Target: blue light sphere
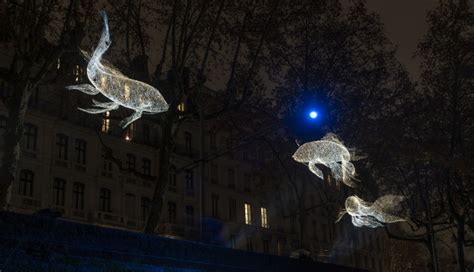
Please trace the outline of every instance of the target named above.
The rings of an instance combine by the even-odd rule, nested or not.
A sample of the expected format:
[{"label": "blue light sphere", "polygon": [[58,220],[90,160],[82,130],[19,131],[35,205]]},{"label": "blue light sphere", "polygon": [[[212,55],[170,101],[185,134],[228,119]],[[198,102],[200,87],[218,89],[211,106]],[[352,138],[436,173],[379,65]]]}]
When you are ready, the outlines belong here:
[{"label": "blue light sphere", "polygon": [[315,111],[311,111],[309,114],[310,118],[315,119],[318,117],[318,113]]}]

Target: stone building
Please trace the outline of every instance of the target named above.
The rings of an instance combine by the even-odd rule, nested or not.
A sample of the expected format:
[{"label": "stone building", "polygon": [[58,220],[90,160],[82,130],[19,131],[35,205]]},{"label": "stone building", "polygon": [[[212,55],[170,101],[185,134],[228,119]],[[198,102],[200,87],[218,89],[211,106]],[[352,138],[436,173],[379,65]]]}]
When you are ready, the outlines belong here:
[{"label": "stone building", "polygon": [[[309,207],[302,220],[294,210],[286,208],[296,204],[294,198],[284,185],[274,189],[275,181],[268,175],[262,175],[264,164],[274,159],[270,149],[251,139],[241,146],[242,135],[233,128],[223,125],[226,121],[225,116],[206,123],[204,155],[211,158],[205,161],[203,185],[199,183],[201,174],[199,170],[200,129],[198,120],[184,121],[176,135],[168,188],[164,201],[162,221],[155,231],[161,235],[178,239],[201,240],[237,249],[286,256],[303,245],[311,251],[311,255],[318,260],[381,271],[385,264],[382,256],[384,236],[370,229],[355,229],[347,219],[336,225],[333,212],[310,208],[319,196],[311,185],[302,191],[303,207]],[[150,208],[150,202],[157,176],[160,132],[156,116],[145,116],[124,130],[118,128],[118,121],[130,114],[123,110],[97,115],[90,115],[77,110],[77,106],[86,107],[91,104],[89,95],[65,90],[63,86],[87,81],[82,61],[72,57],[67,59],[58,59],[57,66],[61,76],[54,84],[43,84],[33,91],[27,114],[17,177],[10,192],[9,210],[22,213],[31,213],[45,209],[53,209],[61,212],[62,219],[135,231],[141,231]],[[0,82],[0,134],[5,130],[7,112],[3,102],[11,95],[11,90],[5,82]],[[115,161],[103,159],[104,147],[112,148]],[[189,106],[186,100],[178,106],[181,111],[186,112]],[[284,173],[280,170],[273,173],[281,177]],[[0,137],[0,154],[4,141]],[[275,198],[281,191],[286,196]],[[307,169],[296,170],[307,174]]]}]

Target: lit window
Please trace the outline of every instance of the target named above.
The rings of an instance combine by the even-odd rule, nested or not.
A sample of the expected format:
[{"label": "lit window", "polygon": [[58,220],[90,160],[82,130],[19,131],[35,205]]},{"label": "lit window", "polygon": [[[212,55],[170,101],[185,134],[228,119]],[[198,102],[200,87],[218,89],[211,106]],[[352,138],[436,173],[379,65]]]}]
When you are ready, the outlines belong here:
[{"label": "lit window", "polygon": [[[79,65],[75,65],[73,72],[75,78],[75,82],[82,82],[83,70],[83,68]],[[59,66],[60,68],[60,64],[59,62]]]},{"label": "lit window", "polygon": [[102,122],[102,126],[101,131],[104,133],[108,133],[110,129],[110,112],[105,112],[103,116]]},{"label": "lit window", "polygon": [[251,204],[247,203],[244,204],[245,220],[245,224],[250,225],[252,224],[252,208]]},{"label": "lit window", "polygon": [[125,140],[129,141],[133,140],[134,136],[134,131],[135,131],[134,127],[135,129],[134,123],[133,123],[129,125],[126,132],[125,139]]},{"label": "lit window", "polygon": [[185,103],[183,102],[181,102],[178,106],[177,108],[179,112],[184,112],[185,110]]},{"label": "lit window", "polygon": [[261,227],[265,228],[269,228],[268,221],[267,213],[267,209],[265,207],[261,207]]}]

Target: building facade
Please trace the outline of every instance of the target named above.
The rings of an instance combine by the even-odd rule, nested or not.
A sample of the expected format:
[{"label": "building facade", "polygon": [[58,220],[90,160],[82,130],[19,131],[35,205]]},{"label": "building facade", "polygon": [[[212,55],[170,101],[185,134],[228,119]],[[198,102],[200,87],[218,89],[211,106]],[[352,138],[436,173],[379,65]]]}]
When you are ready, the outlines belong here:
[{"label": "building facade", "polygon": [[[84,65],[78,58],[70,58],[69,62],[58,58],[57,68],[62,76],[52,84],[41,85],[33,91],[26,119],[17,177],[10,191],[9,210],[22,213],[31,213],[45,209],[53,209],[61,212],[64,219],[86,223],[138,231],[143,229],[149,211],[159,163],[159,149],[160,129],[154,116],[145,116],[124,130],[118,128],[118,122],[130,113],[126,111],[108,112],[102,115],[90,115],[77,110],[77,106],[86,107],[91,103],[89,96],[65,90],[63,86],[86,81]],[[384,258],[380,253],[384,248],[383,236],[371,230],[354,228],[347,219],[335,225],[333,215],[315,209],[305,214],[305,220],[297,220],[297,215],[285,214],[285,206],[290,203],[276,199],[276,190],[270,189],[273,182],[266,179],[260,162],[268,160],[272,156],[270,151],[255,144],[235,148],[242,136],[221,125],[220,121],[206,123],[204,155],[220,154],[205,161],[204,174],[199,172],[200,127],[197,121],[184,121],[176,134],[172,164],[165,196],[161,221],[155,232],[161,235],[179,239],[200,240],[242,250],[285,256],[300,248],[304,239],[313,257],[319,260],[378,271],[384,271]],[[12,95],[10,87],[4,82],[0,82],[0,135],[4,132],[8,114],[4,102]],[[309,189],[303,193],[304,204],[310,207],[317,195]],[[107,148],[113,150],[112,159],[105,159],[104,153]],[[188,106],[184,101],[178,108],[184,112]],[[4,144],[0,137],[0,154]],[[204,183],[200,184],[202,174]]]}]

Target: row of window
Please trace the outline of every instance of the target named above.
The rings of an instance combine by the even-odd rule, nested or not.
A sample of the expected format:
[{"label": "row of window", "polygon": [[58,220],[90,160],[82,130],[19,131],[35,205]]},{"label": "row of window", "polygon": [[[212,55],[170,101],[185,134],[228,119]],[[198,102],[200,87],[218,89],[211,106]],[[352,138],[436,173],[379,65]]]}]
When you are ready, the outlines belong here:
[{"label": "row of window", "polygon": [[[20,171],[18,194],[29,197],[33,197],[34,191],[34,183],[35,175],[33,171],[24,169]],[[59,178],[53,178],[52,195],[52,204],[56,206],[65,206],[66,200],[67,183],[65,179]],[[84,208],[85,194],[85,184],[78,182],[74,182],[72,185],[72,209],[83,210]],[[111,204],[112,198],[112,193],[110,189],[106,188],[100,188],[99,195],[99,210],[105,212],[112,212]],[[131,194],[126,194],[125,199],[126,212],[128,216],[135,216],[135,195]],[[150,199],[146,197],[141,197],[141,219],[144,220],[147,218],[150,208]]]},{"label": "row of window", "polygon": [[[215,194],[212,194],[211,199],[211,216],[216,218],[220,218],[219,209],[219,195]],[[229,221],[236,221],[237,211],[237,202],[235,199],[231,198],[229,201],[228,211]],[[244,223],[248,225],[252,225],[254,221],[253,222],[252,209],[252,205],[249,203],[244,203]],[[260,207],[260,226],[264,228],[269,228],[267,210],[268,209],[264,207]]]},{"label": "row of window", "polygon": [[[215,184],[219,184],[219,173],[217,164],[211,163],[210,168],[210,177],[211,183]],[[236,186],[236,179],[235,170],[232,168],[228,168],[227,171],[227,186],[230,188],[235,188]],[[251,184],[251,175],[249,174],[244,174],[243,183],[244,191],[246,192],[250,192]]]}]

